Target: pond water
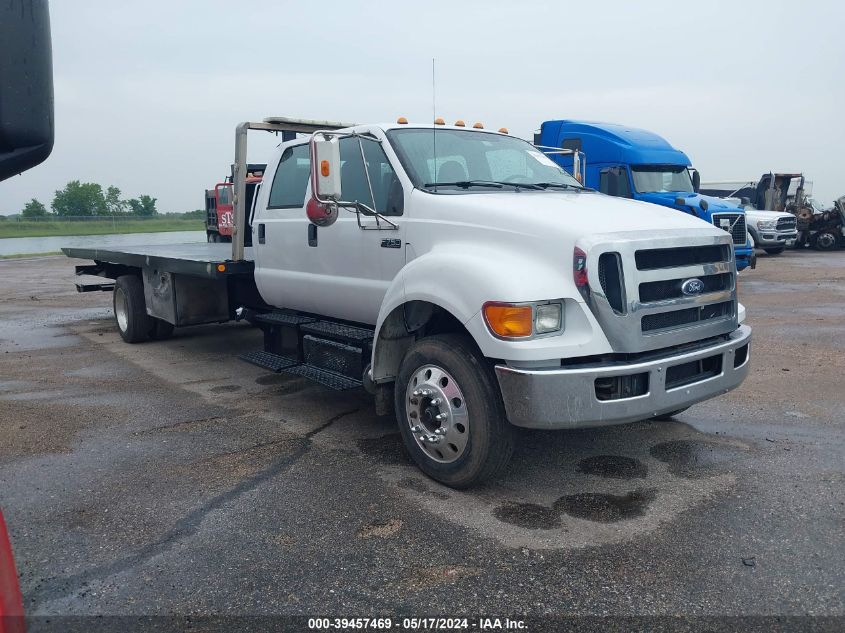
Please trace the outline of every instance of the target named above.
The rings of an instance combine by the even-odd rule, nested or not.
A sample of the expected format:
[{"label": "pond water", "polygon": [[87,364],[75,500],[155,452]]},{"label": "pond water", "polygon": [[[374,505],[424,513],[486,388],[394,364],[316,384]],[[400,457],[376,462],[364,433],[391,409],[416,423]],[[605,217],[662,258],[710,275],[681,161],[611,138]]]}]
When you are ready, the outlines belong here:
[{"label": "pond water", "polygon": [[181,243],[206,242],[206,235],[204,231],[174,231],[168,232],[72,236],[33,237],[23,238],[8,238],[0,239],[0,256],[33,253],[40,253],[58,251],[63,247],[78,246],[118,247],[134,245],[160,245]]}]

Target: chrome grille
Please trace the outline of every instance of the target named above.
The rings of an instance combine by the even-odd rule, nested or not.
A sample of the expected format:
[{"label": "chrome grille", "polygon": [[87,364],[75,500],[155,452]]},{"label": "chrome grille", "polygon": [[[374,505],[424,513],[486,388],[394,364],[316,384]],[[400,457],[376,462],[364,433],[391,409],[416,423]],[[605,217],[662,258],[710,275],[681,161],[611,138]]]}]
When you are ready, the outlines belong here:
[{"label": "chrome grille", "polygon": [[[702,230],[692,229],[669,229],[652,231],[648,238],[632,239],[631,233],[602,235],[580,247],[588,254],[587,268],[589,284],[593,291],[589,296],[587,303],[615,352],[634,353],[671,347],[729,333],[737,327],[737,316],[735,282],[736,271],[732,238],[719,232],[715,235],[706,228]],[[699,293],[691,296],[685,295],[680,288],[690,278],[702,281]]]},{"label": "chrome grille", "polygon": [[662,248],[658,249],[638,250],[634,253],[637,270],[652,270],[729,261],[731,256],[730,247],[722,245],[707,245],[709,246]]},{"label": "chrome grille", "polygon": [[746,220],[744,214],[734,213],[721,213],[712,215],[712,220],[713,224],[731,234],[732,238],[733,244],[738,245],[745,245],[747,240],[746,233]]},{"label": "chrome grille", "polygon": [[787,230],[793,230],[797,228],[797,218],[793,217],[788,218],[784,217],[777,220],[776,228],[778,231]]},{"label": "chrome grille", "polygon": [[703,306],[646,315],[642,317],[641,326],[643,332],[648,332],[686,326],[704,321],[723,318],[732,316],[732,302],[728,301]]},{"label": "chrome grille", "polygon": [[[677,278],[643,283],[639,284],[639,293],[640,301],[644,303],[680,298],[684,296],[681,288],[685,278]],[[707,293],[727,290],[731,288],[732,277],[729,272],[712,275],[702,275],[698,277],[703,283],[703,293]]]}]

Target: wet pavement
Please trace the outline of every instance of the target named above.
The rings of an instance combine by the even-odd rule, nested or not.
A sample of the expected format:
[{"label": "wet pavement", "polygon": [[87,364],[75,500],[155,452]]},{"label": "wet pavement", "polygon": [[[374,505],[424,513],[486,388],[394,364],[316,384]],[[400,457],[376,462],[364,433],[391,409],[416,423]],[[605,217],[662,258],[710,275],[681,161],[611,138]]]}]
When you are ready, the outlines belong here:
[{"label": "wet pavement", "polygon": [[427,480],[406,457],[394,420],[376,416],[371,399],[362,392],[332,392],[298,377],[268,374],[235,358],[242,350],[260,346],[260,333],[241,323],[181,330],[169,341],[130,346],[121,342],[111,321],[109,293],[74,293],[73,262],[61,257],[0,261],[5,284],[0,299],[0,502],[11,532],[29,614],[343,614],[425,614],[845,615],[845,449],[843,369],[845,365],[845,253],[788,252],[778,257],[761,256],[758,269],[741,274],[740,292],[754,330],[751,376],[738,391],[696,406],[667,422],[649,421],[609,428],[560,432],[520,431],[514,460],[500,480],[460,493]]}]

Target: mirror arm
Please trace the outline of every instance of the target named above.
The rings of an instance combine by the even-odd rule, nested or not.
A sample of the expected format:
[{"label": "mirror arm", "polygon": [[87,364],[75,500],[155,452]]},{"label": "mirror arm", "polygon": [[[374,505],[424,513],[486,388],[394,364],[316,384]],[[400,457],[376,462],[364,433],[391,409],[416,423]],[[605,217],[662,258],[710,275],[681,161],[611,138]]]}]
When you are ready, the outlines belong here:
[{"label": "mirror arm", "polygon": [[367,180],[368,188],[373,204],[373,212],[376,217],[378,223],[378,214],[377,209],[375,203],[375,199],[368,167],[363,149],[363,145],[359,136],[358,140],[359,148],[365,172],[365,175]]},{"label": "mirror arm", "polygon": [[[367,230],[372,230],[372,229],[360,223],[360,214],[375,217],[377,222],[377,228],[374,230],[395,230],[399,228],[397,224],[375,210],[362,203],[356,201],[353,203],[338,203],[342,206],[349,206],[354,207],[358,216],[358,224],[360,229]],[[386,223],[390,227],[383,229],[381,226],[380,221]]]}]

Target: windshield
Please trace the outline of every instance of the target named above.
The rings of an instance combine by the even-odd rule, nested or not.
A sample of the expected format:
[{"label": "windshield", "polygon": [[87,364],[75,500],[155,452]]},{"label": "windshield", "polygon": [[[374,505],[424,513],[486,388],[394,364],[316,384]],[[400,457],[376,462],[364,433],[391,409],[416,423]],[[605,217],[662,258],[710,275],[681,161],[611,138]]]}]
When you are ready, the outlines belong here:
[{"label": "windshield", "polygon": [[415,186],[420,189],[448,193],[499,191],[511,189],[583,189],[578,181],[528,142],[517,138],[498,134],[466,130],[409,128],[389,130],[387,135]]},{"label": "windshield", "polygon": [[224,206],[232,204],[232,185],[226,185],[224,186],[218,186],[217,189],[218,205],[222,205]]},{"label": "windshield", "polygon": [[635,190],[640,193],[661,192],[675,192],[694,193],[693,185],[688,171],[685,166],[633,166],[632,171]]},{"label": "windshield", "polygon": [[807,202],[813,209],[815,213],[824,213],[824,208],[822,204],[813,198],[806,198]]}]

